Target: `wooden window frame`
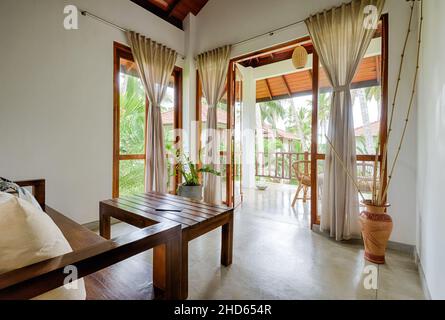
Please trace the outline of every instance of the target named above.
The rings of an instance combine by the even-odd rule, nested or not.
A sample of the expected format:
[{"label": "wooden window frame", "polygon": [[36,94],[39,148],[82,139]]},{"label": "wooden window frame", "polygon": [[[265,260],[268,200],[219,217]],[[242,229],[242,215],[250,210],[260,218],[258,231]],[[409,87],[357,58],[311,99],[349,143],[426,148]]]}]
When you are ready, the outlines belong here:
[{"label": "wooden window frame", "polygon": [[[113,84],[113,162],[112,185],[112,194],[113,198],[119,197],[119,177],[120,161],[131,160],[146,160],[147,129],[145,132],[144,154],[124,155],[120,155],[120,59],[122,58],[131,61],[135,61],[130,47],[114,41],[113,46],[114,55]],[[172,76],[174,76],[175,99],[174,104],[174,129],[183,129],[183,105],[182,101],[183,94],[182,89],[183,91],[183,72],[182,68],[175,66]],[[181,179],[177,171],[176,174],[174,190],[176,190],[181,180]],[[147,97],[145,110],[146,124],[148,120],[148,109],[150,105]],[[180,136],[176,136],[176,142],[180,149],[182,149],[182,142]]]}]

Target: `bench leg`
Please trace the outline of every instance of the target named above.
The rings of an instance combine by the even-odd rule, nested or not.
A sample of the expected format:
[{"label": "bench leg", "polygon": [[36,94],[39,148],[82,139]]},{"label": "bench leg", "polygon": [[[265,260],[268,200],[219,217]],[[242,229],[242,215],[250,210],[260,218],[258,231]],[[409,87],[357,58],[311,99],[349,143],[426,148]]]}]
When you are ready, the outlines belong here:
[{"label": "bench leg", "polygon": [[232,264],[233,248],[233,213],[231,213],[229,217],[229,222],[222,226],[222,238],[221,259],[221,264],[225,266],[228,266]]},{"label": "bench leg", "polygon": [[164,292],[165,299],[170,300],[177,300],[181,299],[181,252],[182,250],[181,237],[179,236],[169,240],[166,244],[154,248],[153,263],[153,283],[155,288],[160,289]]},{"label": "bench leg", "polygon": [[100,212],[100,227],[99,225],[100,232],[100,236],[108,240],[110,240],[111,236],[111,219],[110,215]]},{"label": "bench leg", "polygon": [[188,241],[184,240],[182,244],[182,254],[181,275],[181,300],[186,300],[188,297]]}]

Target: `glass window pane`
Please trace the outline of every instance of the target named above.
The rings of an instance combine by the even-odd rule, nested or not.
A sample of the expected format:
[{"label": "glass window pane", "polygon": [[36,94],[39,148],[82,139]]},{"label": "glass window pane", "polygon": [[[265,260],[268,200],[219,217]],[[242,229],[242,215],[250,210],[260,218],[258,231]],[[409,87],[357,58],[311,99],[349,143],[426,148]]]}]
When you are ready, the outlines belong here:
[{"label": "glass window pane", "polygon": [[325,164],[325,160],[317,160],[317,218],[319,221],[322,214],[323,207],[322,209],[322,204],[323,190],[324,184]]},{"label": "glass window pane", "polygon": [[120,154],[124,155],[139,154],[145,154],[145,134],[146,102],[145,93],[141,82],[137,74],[135,64],[129,60],[121,59],[120,86]]},{"label": "glass window pane", "polygon": [[175,107],[175,101],[174,76],[171,76],[169,84],[165,96],[161,104],[161,113],[163,125],[164,133],[164,143],[168,165],[167,164],[168,177],[167,186],[169,192],[174,192],[174,178],[174,161],[175,151],[174,147],[175,141],[174,133]]},{"label": "glass window pane", "polygon": [[[363,59],[353,80],[351,87],[351,95],[353,107],[353,115],[356,140],[356,155],[374,155],[378,146],[380,134],[380,121],[382,104],[381,77],[381,51],[379,45],[381,38],[375,38],[367,51],[369,56]],[[332,90],[325,72],[324,68],[320,67],[319,97],[318,118],[318,152],[325,155],[327,142],[325,136],[328,131],[328,124],[331,105],[332,94]]]},{"label": "glass window pane", "polygon": [[[357,182],[360,189],[365,199],[372,199],[372,190],[374,175],[375,161],[357,161]],[[323,187],[324,179],[324,171],[325,160],[317,160],[318,166],[317,165],[318,174],[318,189],[317,191],[318,195],[317,199],[318,211],[318,216],[321,216],[322,210],[321,203]],[[357,198],[361,204],[362,199],[357,191]],[[376,183],[379,187],[380,182],[377,175]],[[380,170],[380,164],[381,163],[377,162],[377,170]],[[360,209],[364,209],[362,205],[360,205]]]},{"label": "glass window pane", "polygon": [[145,192],[144,191],[145,177],[145,160],[122,160],[119,164],[119,196]]},{"label": "glass window pane", "polygon": [[320,65],[319,74],[319,86],[318,109],[318,153],[322,154],[326,154],[327,143],[326,136],[328,132],[328,128],[332,96],[332,87],[328,79],[324,68]]},{"label": "glass window pane", "polygon": [[353,102],[354,118],[354,124],[356,140],[356,149],[357,155],[370,155],[375,154],[378,146],[380,133],[380,121],[381,99],[381,86],[375,86],[373,87],[369,87],[351,90]]},{"label": "glass window pane", "polygon": [[[357,161],[357,178],[358,186],[364,197],[368,200],[372,199],[372,191],[374,175],[375,162],[371,161]],[[376,185],[379,186],[380,182],[377,174],[376,179]],[[377,170],[380,170],[380,164],[378,161],[377,166]],[[360,201],[362,200],[360,197]]]}]

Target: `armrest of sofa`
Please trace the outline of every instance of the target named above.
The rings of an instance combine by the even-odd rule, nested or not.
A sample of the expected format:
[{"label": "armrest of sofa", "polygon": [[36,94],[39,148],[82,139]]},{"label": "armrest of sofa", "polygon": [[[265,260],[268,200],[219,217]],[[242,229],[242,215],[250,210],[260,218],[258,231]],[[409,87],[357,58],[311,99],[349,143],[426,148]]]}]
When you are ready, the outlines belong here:
[{"label": "armrest of sofa", "polygon": [[17,181],[14,182],[21,187],[32,187],[33,191],[34,192],[32,192],[37,201],[43,209],[45,206],[46,199],[45,196],[45,187],[46,181],[43,179],[36,179],[38,180]]}]

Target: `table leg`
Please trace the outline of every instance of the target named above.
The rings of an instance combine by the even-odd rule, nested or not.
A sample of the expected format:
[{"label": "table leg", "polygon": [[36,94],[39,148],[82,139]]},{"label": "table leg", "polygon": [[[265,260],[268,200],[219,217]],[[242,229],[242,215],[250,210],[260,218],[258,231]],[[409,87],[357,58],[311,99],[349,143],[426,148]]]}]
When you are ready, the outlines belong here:
[{"label": "table leg", "polygon": [[104,238],[108,240],[111,238],[111,219],[110,215],[103,213],[101,208],[100,217],[100,225],[99,227],[100,231],[100,235]]},{"label": "table leg", "polygon": [[165,291],[166,287],[166,245],[164,244],[154,248],[153,255],[153,283],[155,287],[162,290],[163,291]]},{"label": "table leg", "polygon": [[182,255],[181,276],[181,299],[185,301],[188,297],[188,243],[187,239],[183,239],[182,248]]},{"label": "table leg", "polygon": [[231,213],[229,217],[229,222],[222,226],[222,238],[221,259],[221,264],[225,266],[228,266],[232,264],[233,250],[233,213]]},{"label": "table leg", "polygon": [[154,287],[163,291],[164,291],[165,299],[170,300],[175,300],[182,299],[181,286],[181,264],[182,266],[181,255],[182,248],[181,241],[181,237],[177,237],[169,240],[167,243],[154,248],[153,263],[153,281]]}]

